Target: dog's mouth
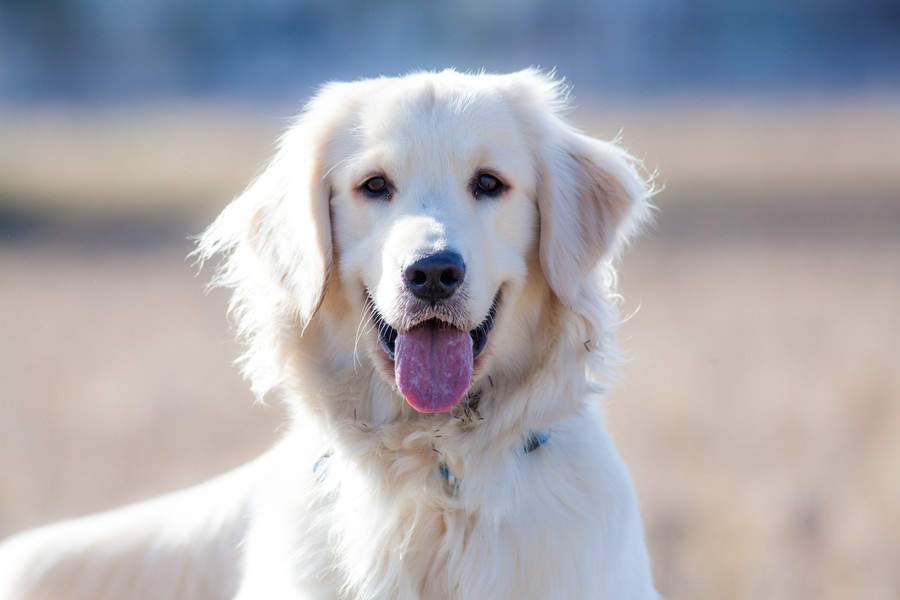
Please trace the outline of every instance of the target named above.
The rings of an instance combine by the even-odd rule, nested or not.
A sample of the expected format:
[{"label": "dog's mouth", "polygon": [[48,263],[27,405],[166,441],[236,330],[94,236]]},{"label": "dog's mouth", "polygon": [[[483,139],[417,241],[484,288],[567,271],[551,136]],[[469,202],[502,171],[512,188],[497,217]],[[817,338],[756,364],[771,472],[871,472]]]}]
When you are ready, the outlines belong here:
[{"label": "dog's mouth", "polygon": [[[481,324],[467,332],[472,341],[472,350],[473,358],[477,358],[483,351],[487,343],[488,337],[493,327],[500,295],[494,300],[487,316]],[[388,355],[393,362],[396,356],[396,344],[398,336],[398,331],[387,323],[374,307],[374,303],[370,301],[372,318],[379,334],[379,340],[382,348]],[[426,328],[437,329],[458,329],[451,324],[436,318],[431,318],[415,325],[412,329]]]},{"label": "dog's mouth", "polygon": [[411,406],[421,412],[445,412],[456,406],[472,383],[475,360],[484,352],[496,317],[499,300],[499,292],[493,302],[486,318],[475,328],[467,331],[438,318],[428,318],[400,332],[388,324],[370,302],[372,318],[378,332],[380,345],[393,365],[394,378],[401,392]]}]

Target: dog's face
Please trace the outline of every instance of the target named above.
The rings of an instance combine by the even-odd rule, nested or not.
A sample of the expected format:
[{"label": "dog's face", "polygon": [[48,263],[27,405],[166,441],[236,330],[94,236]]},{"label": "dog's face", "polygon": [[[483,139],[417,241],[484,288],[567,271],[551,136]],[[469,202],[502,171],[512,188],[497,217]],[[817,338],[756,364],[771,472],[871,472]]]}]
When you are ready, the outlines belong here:
[{"label": "dog's face", "polygon": [[232,249],[226,275],[236,292],[238,315],[251,336],[276,338],[272,324],[290,321],[261,313],[293,314],[303,328],[314,320],[324,298],[339,296],[336,320],[343,322],[345,338],[348,320],[356,326],[349,353],[370,364],[419,412],[448,412],[484,377],[523,356],[534,342],[542,310],[553,304],[576,311],[594,287],[585,284],[595,267],[613,251],[644,206],[646,190],[626,155],[614,146],[580,135],[559,118],[560,94],[558,83],[532,70],[505,76],[469,75],[448,72],[327,86],[284,139],[274,162],[208,232],[203,243],[205,252]]},{"label": "dog's face", "polygon": [[385,89],[368,102],[352,132],[343,132],[336,141],[335,167],[330,173],[332,229],[340,284],[354,307],[364,307],[373,326],[363,327],[360,342],[385,377],[395,382],[410,405],[422,412],[446,411],[456,405],[492,352],[494,326],[520,294],[537,237],[538,212],[534,194],[536,182],[530,139],[505,105],[474,96],[466,102],[447,102],[448,90],[424,85]]}]

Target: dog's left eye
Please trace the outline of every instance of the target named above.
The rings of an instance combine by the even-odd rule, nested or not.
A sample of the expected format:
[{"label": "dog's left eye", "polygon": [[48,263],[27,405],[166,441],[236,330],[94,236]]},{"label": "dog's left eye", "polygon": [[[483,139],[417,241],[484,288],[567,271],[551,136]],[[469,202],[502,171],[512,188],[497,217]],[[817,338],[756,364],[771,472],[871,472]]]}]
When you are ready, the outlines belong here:
[{"label": "dog's left eye", "polygon": [[477,198],[482,195],[492,197],[500,195],[505,190],[506,186],[494,175],[484,173],[477,176],[472,183],[472,191]]}]

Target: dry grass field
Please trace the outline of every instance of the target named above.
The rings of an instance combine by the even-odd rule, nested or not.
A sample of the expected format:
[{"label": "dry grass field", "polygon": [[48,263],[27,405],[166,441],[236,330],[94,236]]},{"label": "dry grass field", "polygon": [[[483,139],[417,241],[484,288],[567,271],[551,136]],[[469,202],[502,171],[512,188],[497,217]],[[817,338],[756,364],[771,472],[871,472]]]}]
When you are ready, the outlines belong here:
[{"label": "dry grass field", "polygon": [[[838,598],[897,599],[900,594],[900,103],[897,98],[827,101],[807,98],[757,104],[676,102],[664,105],[592,107],[575,115],[589,130],[611,138],[623,128],[625,144],[659,171],[658,223],[624,258],[622,269],[623,313],[632,315],[619,332],[629,357],[607,402],[612,430],[636,481],[660,589],[669,600]],[[247,180],[266,156],[286,111],[167,108],[136,113],[74,114],[60,109],[0,114],[0,536],[42,522],[106,508],[192,483],[254,457],[277,437],[282,417],[279,407],[255,405],[232,363],[238,351],[229,334],[222,292],[202,293],[209,273],[197,273],[187,260],[188,241]]]}]

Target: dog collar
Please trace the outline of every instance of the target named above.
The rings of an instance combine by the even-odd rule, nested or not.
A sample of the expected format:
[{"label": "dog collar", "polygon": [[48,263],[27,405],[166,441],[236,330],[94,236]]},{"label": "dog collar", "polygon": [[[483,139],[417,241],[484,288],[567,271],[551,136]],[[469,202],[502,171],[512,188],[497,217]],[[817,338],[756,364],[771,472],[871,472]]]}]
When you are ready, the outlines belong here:
[{"label": "dog collar", "polygon": [[[442,486],[444,490],[449,496],[454,497],[458,496],[462,480],[455,475],[449,468],[446,462],[441,462],[438,466],[438,471],[442,481]],[[522,448],[524,454],[529,454],[548,442],[551,438],[551,432],[547,430],[531,433]],[[332,452],[330,451],[322,455],[313,465],[313,473],[320,482],[324,476],[324,470],[327,465],[328,459],[332,456]]]},{"label": "dog collar", "polygon": [[[462,482],[461,478],[457,477],[449,468],[446,462],[441,462],[438,466],[438,471],[441,477],[444,491],[451,497],[457,497]],[[551,432],[547,430],[531,433],[522,447],[524,454],[531,453],[549,441],[551,437]]]}]

